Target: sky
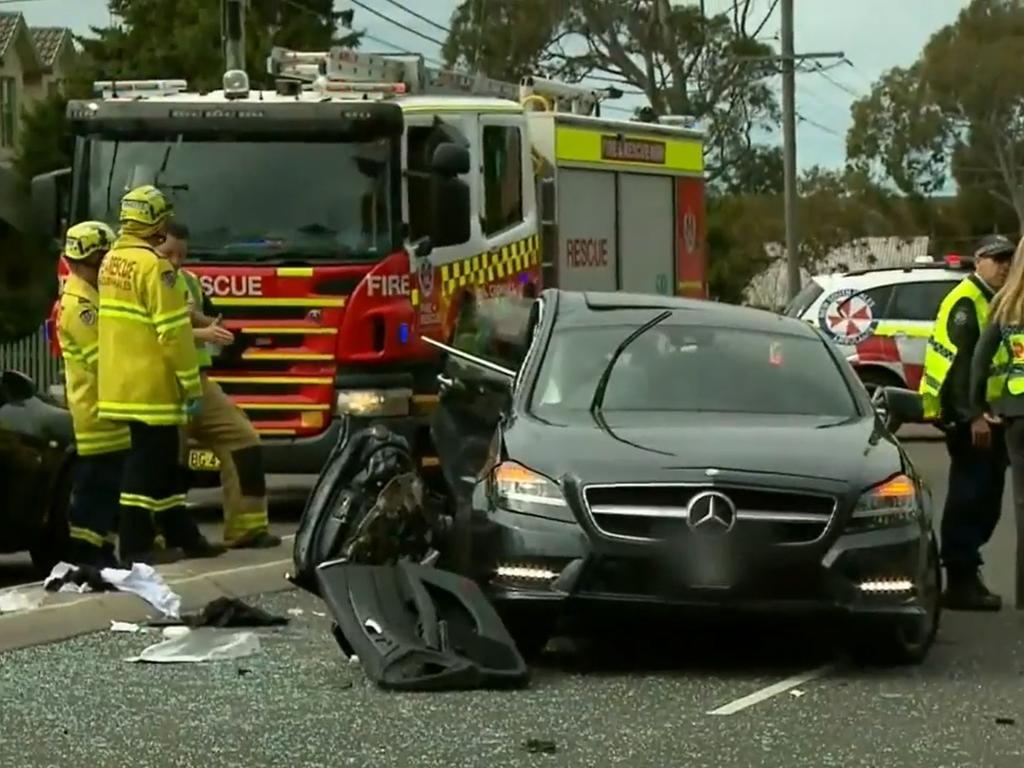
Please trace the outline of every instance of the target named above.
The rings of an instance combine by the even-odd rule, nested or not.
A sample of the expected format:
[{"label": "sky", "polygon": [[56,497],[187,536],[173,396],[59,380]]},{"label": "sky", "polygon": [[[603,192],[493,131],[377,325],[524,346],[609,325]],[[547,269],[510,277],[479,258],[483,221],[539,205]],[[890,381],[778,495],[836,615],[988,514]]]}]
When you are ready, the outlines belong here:
[{"label": "sky", "polygon": [[[967,0],[795,0],[795,45],[797,52],[842,52],[849,61],[824,73],[812,72],[797,74],[798,147],[796,156],[801,169],[816,165],[839,168],[845,160],[845,136],[850,124],[850,105],[855,99],[868,93],[872,82],[888,68],[912,64],[931,35],[941,27],[954,21]],[[462,0],[396,0],[432,21],[434,25],[401,10],[391,0],[359,0],[362,4],[381,12],[387,19],[380,18],[346,0],[336,0],[337,10],[355,7],[355,26],[377,39],[364,41],[363,50],[385,50],[382,41],[404,50],[414,50],[431,57],[438,57],[439,46],[424,37],[442,41],[453,10]],[[110,21],[106,0],[0,0],[0,10],[23,12],[31,25],[69,26],[77,33],[86,34],[90,25],[105,25]],[[729,10],[734,0],[705,0],[708,13]],[[761,37],[777,37],[780,25],[777,11],[766,25]],[[771,6],[773,0],[757,0],[754,6],[764,12]],[[770,134],[763,139],[772,144],[780,139]],[[634,102],[623,100],[621,104],[634,107]],[[682,4],[697,0],[672,0]],[[776,86],[781,95],[781,79]],[[835,62],[823,61],[826,67]]]}]

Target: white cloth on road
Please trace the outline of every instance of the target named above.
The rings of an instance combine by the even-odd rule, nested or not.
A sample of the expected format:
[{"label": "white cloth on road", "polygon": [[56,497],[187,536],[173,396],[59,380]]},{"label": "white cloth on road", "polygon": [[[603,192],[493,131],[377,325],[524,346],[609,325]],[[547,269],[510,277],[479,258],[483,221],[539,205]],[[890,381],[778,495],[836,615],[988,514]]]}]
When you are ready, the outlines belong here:
[{"label": "white cloth on road", "polygon": [[[104,568],[99,571],[100,578],[117,590],[136,594],[158,610],[163,616],[175,619],[180,619],[181,598],[169,588],[160,575],[152,566],[142,563],[133,563],[131,570]],[[59,581],[77,568],[73,565],[62,561],[56,565],[43,583],[44,588],[54,581]],[[66,582],[59,591],[84,593],[92,590],[88,584],[77,585]]]},{"label": "white cloth on road", "polygon": [[0,614],[11,613],[20,611],[31,610],[39,606],[43,600],[43,595],[29,593],[20,589],[13,589],[0,592]]},{"label": "white cloth on road", "polygon": [[125,659],[130,662],[169,663],[199,663],[232,660],[252,655],[260,651],[261,647],[256,633],[250,631],[242,632],[229,632],[222,629],[204,627],[191,630],[172,638],[145,648],[139,656]]}]

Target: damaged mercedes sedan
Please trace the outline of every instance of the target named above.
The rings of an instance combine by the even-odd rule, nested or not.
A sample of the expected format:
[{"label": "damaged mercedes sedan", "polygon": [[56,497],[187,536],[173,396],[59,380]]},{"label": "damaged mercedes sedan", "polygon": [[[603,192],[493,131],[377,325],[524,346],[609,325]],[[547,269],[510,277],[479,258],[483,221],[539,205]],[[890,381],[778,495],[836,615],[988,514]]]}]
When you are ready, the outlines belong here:
[{"label": "damaged mercedes sedan", "polygon": [[[941,581],[929,491],[847,363],[814,329],[799,321],[747,308],[667,297],[548,290],[534,302],[516,340],[492,330],[460,334],[445,348],[447,361],[433,437],[449,484],[459,490],[452,560],[481,585],[525,653],[540,647],[562,618],[591,611],[623,616],[632,609],[676,613],[703,610],[834,616],[850,623],[851,650],[882,663],[919,663],[931,648],[939,625]],[[483,325],[474,314],[462,323]]]}]

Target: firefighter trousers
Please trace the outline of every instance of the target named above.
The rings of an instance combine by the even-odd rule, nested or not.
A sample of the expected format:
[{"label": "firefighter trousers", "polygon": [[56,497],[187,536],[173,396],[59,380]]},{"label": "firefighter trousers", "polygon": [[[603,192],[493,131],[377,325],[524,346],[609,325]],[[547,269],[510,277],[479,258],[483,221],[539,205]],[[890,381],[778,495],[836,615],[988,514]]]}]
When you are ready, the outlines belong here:
[{"label": "firefighter trousers", "polygon": [[128,563],[141,555],[147,555],[160,547],[156,539],[158,526],[171,539],[183,543],[191,543],[199,531],[188,517],[185,508],[186,495],[180,487],[177,469],[180,452],[179,426],[154,426],[132,420],[130,427],[132,446],[125,460],[120,497],[119,545],[122,562]]},{"label": "firefighter trousers", "polygon": [[69,530],[71,541],[70,559],[77,564],[111,564],[117,539],[116,533],[120,492],[127,451],[115,451],[107,453],[77,457],[75,465],[69,511]]},{"label": "firefighter trousers", "polygon": [[212,451],[219,460],[224,503],[224,544],[229,547],[242,546],[269,530],[268,507],[264,470],[259,436],[243,411],[230,400],[219,385],[204,373],[202,377],[202,407],[199,413],[189,424],[188,437]]}]

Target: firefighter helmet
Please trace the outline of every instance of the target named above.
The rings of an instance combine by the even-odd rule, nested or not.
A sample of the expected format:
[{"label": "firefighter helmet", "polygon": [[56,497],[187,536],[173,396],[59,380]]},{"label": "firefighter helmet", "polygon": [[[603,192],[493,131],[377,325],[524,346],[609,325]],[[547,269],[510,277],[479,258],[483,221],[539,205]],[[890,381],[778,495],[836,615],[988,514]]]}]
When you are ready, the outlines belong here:
[{"label": "firefighter helmet", "polygon": [[115,239],[115,234],[112,228],[102,221],[84,221],[69,228],[66,234],[64,256],[71,261],[83,261],[97,254],[101,255],[109,251]]},{"label": "firefighter helmet", "polygon": [[171,204],[159,189],[151,185],[145,185],[133,189],[123,196],[121,203],[120,218],[121,223],[134,230],[156,230],[172,213],[173,209]]}]

